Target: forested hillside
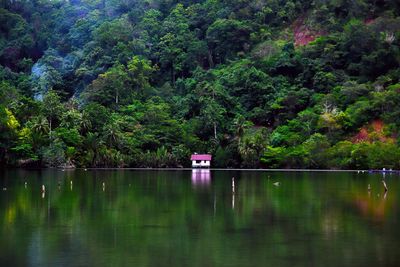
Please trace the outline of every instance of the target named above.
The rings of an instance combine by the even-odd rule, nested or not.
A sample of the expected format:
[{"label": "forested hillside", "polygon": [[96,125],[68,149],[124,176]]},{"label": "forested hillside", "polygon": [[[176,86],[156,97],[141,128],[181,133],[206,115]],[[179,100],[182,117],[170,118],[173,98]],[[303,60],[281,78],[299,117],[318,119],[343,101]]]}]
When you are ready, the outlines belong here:
[{"label": "forested hillside", "polygon": [[169,167],[190,166],[189,156],[193,152],[213,154],[213,166],[257,168],[400,168],[400,1],[394,0],[105,0],[0,0],[0,166],[151,167]]}]

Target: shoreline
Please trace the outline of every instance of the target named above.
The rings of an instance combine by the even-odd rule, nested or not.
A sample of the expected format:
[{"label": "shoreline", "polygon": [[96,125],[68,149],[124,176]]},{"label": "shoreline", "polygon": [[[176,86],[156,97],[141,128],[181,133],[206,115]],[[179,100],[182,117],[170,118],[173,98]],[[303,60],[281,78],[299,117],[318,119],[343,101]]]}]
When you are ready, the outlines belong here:
[{"label": "shoreline", "polygon": [[[198,170],[221,171],[236,171],[259,172],[342,172],[363,173],[371,173],[394,174],[400,174],[400,170],[384,170],[386,171],[380,170],[354,170],[350,169],[346,170],[319,169],[249,169],[231,168],[233,169],[227,168],[86,168],[87,171],[92,170],[97,170],[104,171],[111,170],[116,171],[116,170],[139,171],[189,171]],[[75,168],[78,170],[85,170],[85,168]]]},{"label": "shoreline", "polygon": [[27,170],[48,170],[71,171],[77,170],[86,171],[109,171],[107,170],[116,171],[189,171],[198,170],[221,171],[237,171],[260,172],[345,172],[368,173],[374,172],[396,173],[400,173],[400,171],[396,170],[391,171],[373,170],[358,170],[348,169],[344,170],[320,169],[260,169],[238,168],[133,168],[135,167],[129,168],[103,168],[98,168],[36,168],[10,168],[8,169]]},{"label": "shoreline", "polygon": [[2,168],[1,171],[14,170],[37,171],[49,170],[66,171],[73,171],[77,170],[82,171],[189,171],[198,170],[221,171],[234,171],[257,172],[341,172],[364,173],[370,173],[393,174],[400,174],[400,170],[364,170],[348,169],[344,170],[334,169],[260,169],[238,168],[133,168],[71,168],[25,168],[12,167],[8,168]]},{"label": "shoreline", "polygon": [[318,169],[258,169],[226,168],[76,168],[76,170],[103,170],[107,171],[108,170],[131,170],[136,171],[134,170],[141,171],[145,170],[152,171],[188,171],[198,170],[221,171],[238,171],[261,172],[370,172],[367,170],[340,170]]}]

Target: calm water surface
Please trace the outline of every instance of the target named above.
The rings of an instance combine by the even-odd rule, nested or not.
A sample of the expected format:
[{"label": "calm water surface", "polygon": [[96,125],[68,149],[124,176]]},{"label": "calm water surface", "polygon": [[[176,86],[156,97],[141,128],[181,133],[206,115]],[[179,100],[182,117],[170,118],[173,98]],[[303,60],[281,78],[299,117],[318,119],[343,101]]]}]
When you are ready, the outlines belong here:
[{"label": "calm water surface", "polygon": [[[386,175],[389,192],[385,195],[383,191],[381,174],[368,174],[325,172],[318,173],[300,172],[190,171],[108,171],[104,170],[90,171],[77,170],[64,172],[57,170],[33,171],[0,171],[0,266],[222,266],[353,266],[400,266],[400,175]],[[45,194],[41,192],[41,184],[46,186]],[[367,191],[368,183],[372,188],[371,192]]]}]

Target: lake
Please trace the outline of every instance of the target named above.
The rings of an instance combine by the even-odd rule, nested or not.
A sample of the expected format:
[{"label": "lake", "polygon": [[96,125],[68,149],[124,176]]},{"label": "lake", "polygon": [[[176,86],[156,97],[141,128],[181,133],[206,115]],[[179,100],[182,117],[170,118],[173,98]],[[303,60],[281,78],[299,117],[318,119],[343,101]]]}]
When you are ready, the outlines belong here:
[{"label": "lake", "polygon": [[380,174],[341,172],[292,172],[187,170],[183,171],[131,170],[44,170],[40,171],[4,170],[0,172],[0,266],[7,266],[227,266],[353,266],[400,266],[400,220],[399,175],[387,174],[385,179],[390,191],[385,195],[381,181],[384,177]]}]

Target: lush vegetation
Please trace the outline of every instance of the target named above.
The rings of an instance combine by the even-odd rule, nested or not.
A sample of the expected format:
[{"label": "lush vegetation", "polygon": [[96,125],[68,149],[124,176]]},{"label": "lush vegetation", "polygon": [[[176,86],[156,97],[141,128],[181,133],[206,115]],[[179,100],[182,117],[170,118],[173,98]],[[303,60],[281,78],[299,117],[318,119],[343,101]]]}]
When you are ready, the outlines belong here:
[{"label": "lush vegetation", "polygon": [[228,0],[57,0],[5,0],[0,3],[0,159],[1,165],[35,166],[146,167],[188,166],[190,153],[213,153],[213,165],[222,167],[321,168],[400,168],[400,150],[398,132],[400,121],[400,5],[397,0],[326,0]]}]

